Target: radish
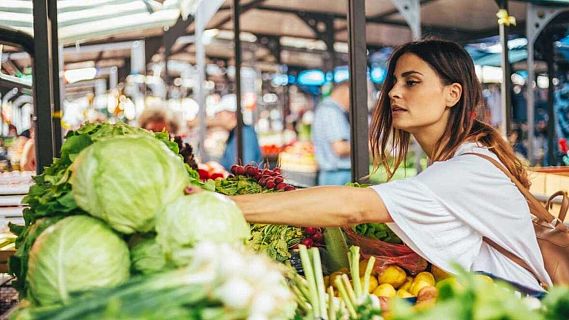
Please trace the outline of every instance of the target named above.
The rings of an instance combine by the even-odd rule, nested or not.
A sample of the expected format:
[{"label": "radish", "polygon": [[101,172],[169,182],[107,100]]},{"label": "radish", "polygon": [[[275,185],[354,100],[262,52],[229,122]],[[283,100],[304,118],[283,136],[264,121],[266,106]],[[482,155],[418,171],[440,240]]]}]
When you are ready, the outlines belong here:
[{"label": "radish", "polygon": [[312,239],[308,238],[306,238],[302,240],[301,243],[307,247],[307,248],[311,248],[313,245],[314,244]]},{"label": "radish", "polygon": [[322,233],[320,232],[315,232],[311,237],[313,241],[317,243],[321,243],[323,241],[323,237],[324,238]]},{"label": "radish", "polygon": [[267,179],[266,177],[261,177],[263,178],[259,179],[258,183],[262,186],[265,186]]},{"label": "radish", "polygon": [[278,176],[276,177],[275,177],[274,181],[277,185],[281,183],[283,183],[284,179],[282,177]]},{"label": "radish", "polygon": [[305,233],[306,234],[311,236],[317,232],[318,232],[317,228],[311,227],[306,227],[304,231]]},{"label": "radish", "polygon": [[271,178],[269,181],[268,179],[265,185],[268,189],[272,189],[275,188],[276,185],[275,184],[273,180]]},{"label": "radish", "polygon": [[253,177],[257,174],[259,170],[255,166],[251,165],[247,165],[245,168],[246,175],[252,177]]},{"label": "radish", "polygon": [[285,191],[291,191],[296,189],[295,187],[291,185],[287,185],[284,190]]},{"label": "radish", "polygon": [[[278,183],[276,187],[278,191],[284,191],[287,185],[286,183],[280,182],[282,183]],[[276,185],[277,181],[275,178],[275,183]]]}]

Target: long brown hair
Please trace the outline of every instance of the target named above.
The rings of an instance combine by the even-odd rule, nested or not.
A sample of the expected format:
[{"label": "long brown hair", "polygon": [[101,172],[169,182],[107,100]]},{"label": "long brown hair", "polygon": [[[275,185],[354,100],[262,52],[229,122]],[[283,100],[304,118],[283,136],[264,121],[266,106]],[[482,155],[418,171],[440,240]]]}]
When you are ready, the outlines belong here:
[{"label": "long brown hair", "polygon": [[[375,169],[382,165],[386,168],[388,180],[392,177],[399,166],[406,158],[411,137],[408,132],[394,128],[390,104],[390,99],[388,94],[394,85],[394,71],[398,60],[404,53],[411,53],[419,57],[434,69],[445,86],[456,82],[462,86],[462,96],[456,105],[450,109],[450,117],[444,134],[436,144],[431,161],[443,161],[452,158],[459,146],[466,142],[477,142],[487,147],[498,156],[500,160],[508,169],[524,186],[529,187],[530,183],[525,169],[521,162],[517,159],[510,145],[496,130],[487,124],[475,119],[476,110],[482,103],[482,90],[476,76],[473,62],[470,56],[459,44],[448,41],[430,39],[405,44],[394,51],[389,62],[387,77],[382,88],[379,100],[373,113],[369,136]],[[389,161],[394,153],[394,162]]]}]

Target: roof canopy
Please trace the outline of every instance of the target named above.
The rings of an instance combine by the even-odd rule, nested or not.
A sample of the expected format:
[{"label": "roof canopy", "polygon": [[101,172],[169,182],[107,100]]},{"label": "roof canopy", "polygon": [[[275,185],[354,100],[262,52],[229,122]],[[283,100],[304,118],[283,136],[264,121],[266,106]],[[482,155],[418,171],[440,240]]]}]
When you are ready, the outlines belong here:
[{"label": "roof canopy", "polygon": [[[61,43],[66,44],[78,41],[87,41],[133,31],[142,32],[170,27],[181,17],[185,19],[194,12],[199,0],[166,0],[161,3],[153,0],[91,0],[87,1],[67,0],[57,0],[58,10],[58,22],[59,28],[58,32]],[[0,26],[5,26],[33,34],[33,19],[32,0],[1,0],[0,5]]]}]

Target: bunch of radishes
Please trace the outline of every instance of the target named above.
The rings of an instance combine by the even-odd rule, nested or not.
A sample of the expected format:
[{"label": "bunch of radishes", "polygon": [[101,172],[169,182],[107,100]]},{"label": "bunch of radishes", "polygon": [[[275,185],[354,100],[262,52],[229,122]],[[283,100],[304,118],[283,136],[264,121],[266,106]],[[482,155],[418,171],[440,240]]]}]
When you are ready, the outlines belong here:
[{"label": "bunch of radishes", "polygon": [[261,169],[254,165],[250,164],[244,166],[236,164],[231,167],[231,172],[236,176],[246,176],[254,179],[262,186],[268,189],[280,191],[288,191],[295,190],[295,187],[289,184],[285,183],[280,171],[280,168],[270,169]]},{"label": "bunch of radishes", "polygon": [[325,246],[324,240],[323,229],[319,228],[311,227],[307,227],[302,230],[305,236],[305,238],[299,243],[304,245],[308,248],[315,247],[321,247]]}]

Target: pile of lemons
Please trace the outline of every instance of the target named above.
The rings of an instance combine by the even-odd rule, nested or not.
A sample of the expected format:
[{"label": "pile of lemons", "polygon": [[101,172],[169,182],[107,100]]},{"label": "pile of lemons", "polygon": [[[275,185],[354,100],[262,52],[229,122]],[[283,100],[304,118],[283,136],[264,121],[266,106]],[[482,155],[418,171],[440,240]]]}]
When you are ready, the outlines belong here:
[{"label": "pile of lemons", "polygon": [[[417,298],[417,303],[426,304],[431,304],[435,302],[438,295],[437,284],[440,281],[447,281],[452,280],[448,274],[435,266],[431,266],[431,272],[425,271],[421,272],[414,276],[410,275],[402,268],[396,265],[389,265],[379,273],[372,273],[369,285],[368,292],[379,297],[388,298],[400,297],[401,298]],[[329,285],[334,286],[335,277],[341,276],[343,274],[349,274],[347,269],[341,269],[324,278],[326,287]],[[360,280],[363,286],[363,280],[364,274],[367,264],[367,260],[360,261]]]}]

